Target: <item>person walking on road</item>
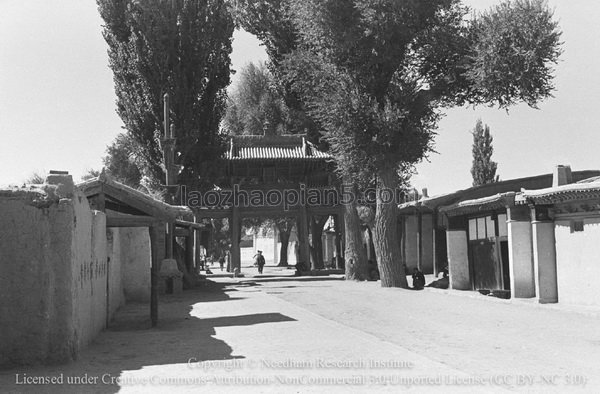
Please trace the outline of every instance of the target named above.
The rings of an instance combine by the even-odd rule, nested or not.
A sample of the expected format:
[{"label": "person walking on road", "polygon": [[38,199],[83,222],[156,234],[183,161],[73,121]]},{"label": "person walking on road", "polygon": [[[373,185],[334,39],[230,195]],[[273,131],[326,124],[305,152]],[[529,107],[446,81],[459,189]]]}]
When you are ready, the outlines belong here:
[{"label": "person walking on road", "polygon": [[254,256],[255,262],[255,264],[258,268],[258,273],[261,274],[263,273],[263,268],[266,263],[266,262],[261,250],[258,250],[256,255]]}]

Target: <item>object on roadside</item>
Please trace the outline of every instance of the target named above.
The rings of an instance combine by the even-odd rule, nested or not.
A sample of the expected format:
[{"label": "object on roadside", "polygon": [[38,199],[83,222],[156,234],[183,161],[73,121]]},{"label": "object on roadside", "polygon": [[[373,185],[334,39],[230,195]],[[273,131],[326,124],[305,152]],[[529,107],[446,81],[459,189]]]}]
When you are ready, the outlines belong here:
[{"label": "object on roadside", "polygon": [[417,268],[415,268],[412,276],[413,282],[413,289],[416,290],[421,290],[424,288],[425,284],[425,278],[422,272]]},{"label": "object on roadside", "polygon": [[443,289],[448,289],[449,287],[449,277],[446,275],[442,278],[432,282],[425,287],[428,287]]}]

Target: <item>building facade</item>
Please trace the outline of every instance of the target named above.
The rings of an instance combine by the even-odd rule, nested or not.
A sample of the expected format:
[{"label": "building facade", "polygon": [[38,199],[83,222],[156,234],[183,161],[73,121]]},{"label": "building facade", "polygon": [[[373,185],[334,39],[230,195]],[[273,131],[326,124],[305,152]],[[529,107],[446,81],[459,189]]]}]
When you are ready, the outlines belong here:
[{"label": "building facade", "polygon": [[418,267],[426,273],[438,273],[446,263],[450,274],[450,288],[458,290],[474,290],[514,298],[535,298],[542,303],[558,302],[595,305],[595,290],[591,278],[600,272],[592,262],[600,248],[600,198],[599,171],[584,171],[572,172],[568,166],[558,166],[553,174],[517,179],[479,186],[432,198],[426,197],[400,205],[401,241],[404,261],[408,268]]}]

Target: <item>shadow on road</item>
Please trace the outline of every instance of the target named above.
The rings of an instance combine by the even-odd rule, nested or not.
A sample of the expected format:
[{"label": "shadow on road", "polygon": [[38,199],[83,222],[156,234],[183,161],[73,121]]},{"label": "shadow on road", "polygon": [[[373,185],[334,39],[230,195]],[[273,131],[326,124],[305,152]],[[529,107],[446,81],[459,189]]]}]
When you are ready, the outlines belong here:
[{"label": "shadow on road", "polygon": [[210,326],[214,327],[243,326],[266,323],[296,321],[296,320],[287,316],[277,313],[262,313],[260,314],[244,315],[219,317],[217,318],[201,319],[201,322],[205,323]]},{"label": "shadow on road", "polygon": [[[236,290],[225,288],[226,284],[210,283],[200,289],[188,290],[181,294],[160,297],[158,327],[150,328],[149,304],[128,304],[121,308],[107,330],[103,331],[87,349],[83,351],[78,360],[67,365],[23,367],[0,371],[0,386],[3,392],[36,393],[40,392],[59,393],[115,393],[124,387],[122,379],[160,377],[163,370],[168,370],[171,375],[196,376],[198,372],[191,369],[194,364],[210,360],[231,360],[245,357],[240,355],[233,356],[231,346],[215,337],[215,327],[240,326],[291,321],[295,320],[279,313],[266,313],[249,315],[200,318],[189,315],[195,304],[239,300],[233,296]],[[50,385],[30,385],[16,384],[25,376],[62,376],[62,384]],[[77,379],[91,384],[73,384]]]}]

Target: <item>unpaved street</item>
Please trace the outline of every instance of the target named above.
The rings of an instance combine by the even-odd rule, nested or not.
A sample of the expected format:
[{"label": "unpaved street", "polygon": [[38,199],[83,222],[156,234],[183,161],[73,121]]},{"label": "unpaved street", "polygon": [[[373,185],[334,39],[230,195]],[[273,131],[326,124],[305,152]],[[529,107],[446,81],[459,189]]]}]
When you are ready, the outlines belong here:
[{"label": "unpaved street", "polygon": [[262,277],[215,278],[212,284],[177,295],[161,298],[159,328],[149,329],[147,305],[128,305],[121,310],[111,328],[102,333],[75,363],[64,366],[19,368],[0,372],[0,392],[122,392],[126,393],[167,392],[400,392],[596,392],[600,386],[600,318],[597,313],[486,298],[479,295],[429,289],[418,291],[380,288],[377,282],[353,283],[330,277],[277,277],[275,268]]}]

